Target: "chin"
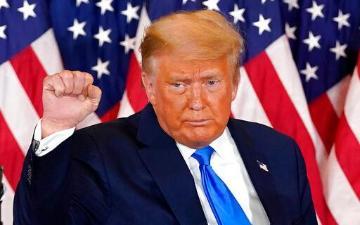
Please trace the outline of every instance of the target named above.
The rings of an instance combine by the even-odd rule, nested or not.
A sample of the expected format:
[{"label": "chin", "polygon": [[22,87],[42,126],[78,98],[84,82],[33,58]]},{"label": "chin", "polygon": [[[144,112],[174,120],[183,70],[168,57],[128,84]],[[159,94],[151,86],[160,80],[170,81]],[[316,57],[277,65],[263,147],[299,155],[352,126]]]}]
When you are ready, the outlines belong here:
[{"label": "chin", "polygon": [[188,132],[187,135],[188,133],[186,140],[184,144],[189,147],[194,148],[198,148],[203,147],[208,145],[213,141],[219,136],[220,136],[221,132],[218,135],[218,132],[210,132],[207,130],[197,128],[193,128],[192,131]]},{"label": "chin", "polygon": [[207,146],[212,142],[210,141],[211,142],[205,141],[192,140],[188,141],[184,142],[186,143],[181,143],[184,145],[190,148],[197,149]]}]

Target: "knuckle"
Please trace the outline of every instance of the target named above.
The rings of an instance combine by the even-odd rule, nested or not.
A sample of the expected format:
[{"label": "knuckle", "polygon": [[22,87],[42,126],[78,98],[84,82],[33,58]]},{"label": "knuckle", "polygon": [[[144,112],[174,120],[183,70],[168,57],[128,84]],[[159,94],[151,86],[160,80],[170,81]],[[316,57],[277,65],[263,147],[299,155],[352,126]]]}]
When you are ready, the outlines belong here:
[{"label": "knuckle", "polygon": [[55,89],[60,91],[64,91],[65,89],[64,85],[63,85],[59,82],[57,82],[54,86]]},{"label": "knuckle", "polygon": [[85,76],[81,74],[82,75],[78,74],[80,75],[77,77],[79,82],[81,83],[79,84],[84,84],[85,80]]},{"label": "knuckle", "polygon": [[81,76],[81,72],[79,71],[74,71],[72,72],[74,77],[75,78],[79,78]]},{"label": "knuckle", "polygon": [[74,71],[73,74],[74,72],[74,77],[75,81],[79,83],[79,85],[84,85],[84,84],[86,80],[86,75],[87,73],[79,71]]},{"label": "knuckle", "polygon": [[73,73],[71,71],[65,70],[61,73],[61,76],[63,79],[68,81],[72,79],[73,77]]}]

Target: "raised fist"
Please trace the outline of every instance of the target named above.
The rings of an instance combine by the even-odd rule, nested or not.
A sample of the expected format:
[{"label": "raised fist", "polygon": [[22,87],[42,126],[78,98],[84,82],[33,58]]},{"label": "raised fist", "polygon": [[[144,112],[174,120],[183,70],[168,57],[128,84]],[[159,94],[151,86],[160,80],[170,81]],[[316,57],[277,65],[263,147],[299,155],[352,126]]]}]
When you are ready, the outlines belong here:
[{"label": "raised fist", "polygon": [[97,87],[93,85],[93,77],[88,73],[77,71],[68,71],[66,70],[59,73],[52,75],[46,77],[43,82],[43,93],[42,98],[43,102],[44,112],[42,119],[42,138],[45,138],[55,132],[74,127],[88,115],[96,110],[99,104],[101,96],[101,90]]}]

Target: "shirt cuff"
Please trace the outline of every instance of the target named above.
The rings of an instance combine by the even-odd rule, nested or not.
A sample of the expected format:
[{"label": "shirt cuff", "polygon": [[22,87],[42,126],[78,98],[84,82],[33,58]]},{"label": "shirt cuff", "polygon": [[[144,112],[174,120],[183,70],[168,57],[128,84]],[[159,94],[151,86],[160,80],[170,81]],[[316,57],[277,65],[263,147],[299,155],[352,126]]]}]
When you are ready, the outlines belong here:
[{"label": "shirt cuff", "polygon": [[39,157],[43,156],[47,154],[53,150],[64,141],[70,137],[74,132],[75,131],[75,127],[56,132],[50,135],[43,139],[40,138],[42,137],[41,130],[41,119],[37,124],[35,129],[34,136],[34,140],[38,142],[38,146],[35,150],[34,148],[35,154],[35,155]]}]

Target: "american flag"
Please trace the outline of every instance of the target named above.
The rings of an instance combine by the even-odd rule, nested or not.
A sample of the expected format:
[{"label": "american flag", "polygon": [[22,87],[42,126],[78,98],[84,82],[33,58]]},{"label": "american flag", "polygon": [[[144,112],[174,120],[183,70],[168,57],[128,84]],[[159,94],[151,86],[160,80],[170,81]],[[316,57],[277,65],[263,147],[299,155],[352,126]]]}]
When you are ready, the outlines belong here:
[{"label": "american flag", "polygon": [[78,126],[81,127],[129,115],[140,110],[148,102],[140,83],[141,59],[138,49],[145,27],[160,16],[179,10],[209,9],[219,11],[237,27],[247,42],[240,73],[241,79],[237,95],[232,106],[233,117],[266,124],[294,138],[300,146],[305,159],[313,198],[319,223],[325,225],[360,225],[360,219],[360,59],[358,59],[360,43],[360,1],[356,0],[191,0],[36,0],[0,0],[0,163],[5,167],[5,184],[7,188],[3,207],[4,225],[12,225],[12,201],[21,170],[24,157],[29,146],[35,125],[42,115],[41,93],[43,77],[65,69],[86,71],[92,74],[96,84],[104,91],[99,108]]}]

